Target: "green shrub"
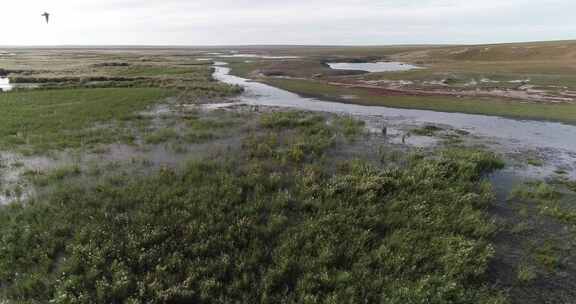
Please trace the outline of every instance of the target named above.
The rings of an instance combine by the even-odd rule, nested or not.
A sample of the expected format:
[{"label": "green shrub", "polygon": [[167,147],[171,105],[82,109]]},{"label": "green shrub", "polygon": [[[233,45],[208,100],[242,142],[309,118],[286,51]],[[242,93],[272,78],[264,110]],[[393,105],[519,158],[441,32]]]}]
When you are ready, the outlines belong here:
[{"label": "green shrub", "polygon": [[525,263],[521,263],[518,267],[517,274],[517,278],[520,283],[524,284],[529,283],[533,281],[538,277],[535,267]]},{"label": "green shrub", "polygon": [[345,116],[343,117],[339,117],[335,119],[334,124],[339,128],[346,138],[353,139],[359,135],[363,133],[365,122],[354,118],[349,116]]},{"label": "green shrub", "polygon": [[174,129],[170,128],[163,128],[156,131],[145,136],[144,141],[149,144],[158,144],[166,142],[175,139],[177,139],[179,136],[178,132]]},{"label": "green shrub", "polygon": [[[102,183],[90,190],[71,188],[63,189],[41,201],[11,205],[0,209],[0,282],[8,299],[24,302],[91,303],[133,302],[274,303],[333,302],[440,303],[474,303],[497,300],[499,296],[479,284],[494,251],[487,241],[495,229],[482,210],[490,201],[489,189],[478,185],[469,168],[486,167],[474,162],[445,156],[438,160],[424,159],[412,163],[409,168],[383,171],[361,162],[350,163],[335,175],[325,174],[312,164],[292,173],[260,165],[246,167],[235,162],[194,162],[180,174],[166,169],[149,178],[113,179]],[[478,154],[464,159],[491,159],[490,154]]]},{"label": "green shrub", "polygon": [[307,114],[303,112],[295,111],[289,112],[275,112],[267,113],[262,116],[260,120],[261,125],[266,128],[273,129],[288,129],[300,127],[310,127],[324,121],[322,117],[317,115]]},{"label": "green shrub", "polygon": [[527,160],[527,163],[532,166],[541,167],[545,164],[544,163],[541,159],[531,158]]},{"label": "green shrub", "polygon": [[56,184],[60,181],[62,181],[68,178],[76,177],[80,175],[82,171],[79,165],[68,165],[70,166],[65,166],[44,172],[45,171],[27,171],[24,173],[25,177],[29,179],[33,184],[37,186],[44,187],[52,184]]},{"label": "green shrub", "polygon": [[314,129],[306,122],[286,131],[282,128],[295,124],[282,122],[280,131],[274,127],[266,134],[254,135],[245,140],[241,151],[219,159],[193,162],[179,171],[163,168],[149,176],[117,175],[91,185],[63,183],[51,194],[32,201],[0,207],[0,282],[3,298],[20,303],[291,303],[502,303],[502,296],[483,285],[488,265],[495,252],[489,241],[496,228],[485,211],[493,199],[493,193],[482,177],[502,165],[492,153],[466,150],[450,150],[428,157],[412,157],[405,167],[381,169],[361,161],[345,162],[335,170],[323,162],[338,132],[322,119],[314,118]]},{"label": "green shrub", "polygon": [[420,136],[432,136],[436,133],[443,130],[443,129],[437,126],[433,125],[427,125],[420,128],[414,129],[409,132],[412,133],[412,134]]}]

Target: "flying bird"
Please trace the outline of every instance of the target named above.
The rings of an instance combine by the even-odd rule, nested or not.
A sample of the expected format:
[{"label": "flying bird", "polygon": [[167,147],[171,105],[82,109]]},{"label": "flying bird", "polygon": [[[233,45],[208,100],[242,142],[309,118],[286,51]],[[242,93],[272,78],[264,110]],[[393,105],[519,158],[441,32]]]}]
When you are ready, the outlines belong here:
[{"label": "flying bird", "polygon": [[49,23],[49,18],[50,14],[48,12],[44,12],[41,16],[45,17],[46,21],[46,23]]}]

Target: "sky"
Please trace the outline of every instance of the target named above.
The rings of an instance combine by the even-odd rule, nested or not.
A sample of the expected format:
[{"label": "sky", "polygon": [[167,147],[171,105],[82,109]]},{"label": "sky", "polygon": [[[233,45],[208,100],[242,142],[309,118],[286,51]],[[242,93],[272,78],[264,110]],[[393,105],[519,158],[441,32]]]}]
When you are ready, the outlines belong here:
[{"label": "sky", "polygon": [[[576,0],[570,0],[14,0],[0,0],[0,45],[239,45],[262,44],[335,45],[443,44],[465,44],[576,39]],[[50,23],[46,24],[41,14],[45,11],[51,13]]]}]

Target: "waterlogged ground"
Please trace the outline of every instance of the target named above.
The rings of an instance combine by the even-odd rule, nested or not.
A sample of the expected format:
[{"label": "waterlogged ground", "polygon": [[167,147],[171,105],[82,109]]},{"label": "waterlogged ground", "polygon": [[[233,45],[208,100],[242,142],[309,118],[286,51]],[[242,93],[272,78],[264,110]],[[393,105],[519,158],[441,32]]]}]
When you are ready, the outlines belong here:
[{"label": "waterlogged ground", "polygon": [[[354,303],[366,299],[403,303],[419,301],[434,303],[569,303],[575,299],[576,259],[573,253],[576,248],[576,148],[570,139],[576,127],[559,123],[514,120],[495,117],[350,105],[307,98],[266,85],[230,75],[225,63],[217,63],[213,71],[208,56],[224,56],[228,59],[294,60],[296,56],[202,51],[176,54],[116,51],[103,54],[91,53],[59,55],[43,54],[40,59],[59,58],[75,69],[29,72],[22,81],[34,81],[51,90],[6,93],[0,103],[19,120],[0,122],[5,133],[0,143],[0,234],[0,296],[22,304],[54,300],[86,302],[150,301],[254,302],[347,299]],[[68,110],[78,114],[95,100],[109,105],[90,108],[89,115],[68,115]],[[23,61],[39,57],[30,55],[13,63],[13,69],[23,69]],[[94,91],[86,91],[86,72],[100,75],[88,81]],[[123,89],[110,90],[121,82]],[[397,294],[398,286],[409,289]],[[121,103],[111,102],[125,96]]]},{"label": "waterlogged ground", "polygon": [[0,92],[4,92],[9,91],[12,89],[12,85],[11,85],[9,80],[8,78],[0,77]]},{"label": "waterlogged ground", "polygon": [[[245,86],[245,93],[237,100],[245,104],[274,106],[305,110],[319,111],[352,115],[368,122],[374,130],[385,127],[398,137],[422,146],[422,138],[411,139],[410,130],[420,128],[430,124],[443,128],[455,130],[452,135],[441,132],[429,132],[429,135],[441,134],[449,139],[453,137],[455,143],[465,142],[470,146],[485,146],[507,155],[512,159],[528,164],[533,158],[539,166],[528,166],[523,173],[531,177],[545,177],[557,170],[565,170],[569,176],[576,177],[576,140],[568,140],[576,135],[576,126],[562,123],[510,119],[489,116],[416,110],[410,110],[330,102],[316,98],[308,98],[265,84],[230,75],[230,69],[219,64],[216,68],[215,77],[223,82]],[[428,140],[429,144],[435,140]]]},{"label": "waterlogged ground", "polygon": [[[306,98],[262,84],[247,82],[238,77],[228,76],[227,68],[219,67],[216,76],[226,82],[245,85],[247,89],[245,96],[239,101],[249,104],[267,104],[283,107],[351,114],[366,123],[367,130],[373,134],[386,134],[386,145],[403,144],[413,147],[473,147],[496,151],[505,159],[507,167],[489,176],[496,195],[496,203],[489,211],[500,228],[494,237],[495,259],[488,272],[490,282],[507,293],[513,303],[565,303],[576,296],[571,278],[576,275],[576,262],[573,253],[576,249],[575,234],[575,187],[573,182],[565,182],[576,179],[576,148],[570,139],[576,136],[576,127],[569,125],[531,121],[522,121],[482,116],[402,110],[331,103],[316,99]],[[538,194],[527,194],[518,200],[517,190],[535,183],[553,184],[544,190],[531,190]],[[571,190],[562,185],[572,185]]]},{"label": "waterlogged ground", "polygon": [[[38,182],[44,185],[58,182],[70,174],[74,176],[82,172],[93,170],[103,164],[108,164],[112,167],[128,168],[132,167],[139,168],[143,173],[152,172],[162,167],[177,167],[186,162],[218,153],[239,145],[239,137],[245,128],[249,126],[250,116],[237,117],[232,113],[215,111],[205,112],[202,108],[178,105],[173,103],[159,105],[148,111],[139,113],[139,117],[148,121],[145,126],[131,134],[130,142],[100,143],[84,148],[75,148],[62,151],[54,150],[44,153],[30,155],[14,152],[0,152],[1,171],[0,176],[1,183],[0,202],[4,204],[17,200],[25,200],[45,193],[37,188]],[[117,128],[118,133],[124,130],[111,123],[108,128]]]}]

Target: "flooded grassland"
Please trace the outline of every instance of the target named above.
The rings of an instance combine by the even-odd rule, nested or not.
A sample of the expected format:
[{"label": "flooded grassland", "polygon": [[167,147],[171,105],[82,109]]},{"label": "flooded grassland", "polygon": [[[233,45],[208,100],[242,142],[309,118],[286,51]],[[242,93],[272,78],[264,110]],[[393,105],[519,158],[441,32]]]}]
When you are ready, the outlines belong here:
[{"label": "flooded grassland", "polygon": [[240,60],[301,61],[301,54],[254,54],[224,50],[138,51],[134,50],[80,51],[50,52],[24,51],[3,62],[16,82],[37,84],[34,90],[20,88],[0,94],[0,110],[10,118],[0,121],[0,277],[0,298],[18,302],[141,302],[145,301],[226,303],[233,302],[328,302],[338,299],[348,302],[381,301],[402,303],[433,299],[432,303],[536,303],[574,299],[574,215],[576,148],[569,139],[576,127],[562,123],[518,120],[488,116],[364,106],[305,97],[267,85],[231,75],[226,63],[213,63],[211,58],[229,61],[233,70]]}]

